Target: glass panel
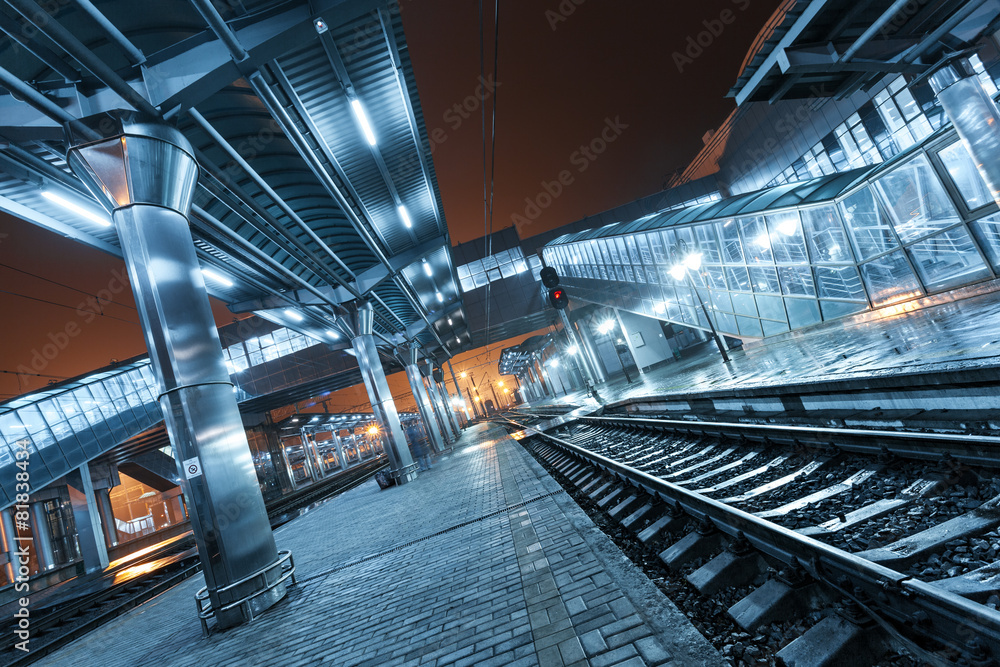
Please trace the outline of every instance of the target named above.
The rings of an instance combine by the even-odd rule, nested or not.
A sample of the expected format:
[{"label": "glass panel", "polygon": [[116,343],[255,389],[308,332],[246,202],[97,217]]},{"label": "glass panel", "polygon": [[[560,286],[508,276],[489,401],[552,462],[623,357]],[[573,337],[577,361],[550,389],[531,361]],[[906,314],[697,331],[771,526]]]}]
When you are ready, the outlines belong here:
[{"label": "glass panel", "polygon": [[822,206],[801,211],[802,219],[809,245],[809,250],[813,263],[836,262],[851,262],[852,258],[848,246],[848,242],[841,222],[834,206]]},{"label": "glass panel", "polygon": [[852,238],[856,252],[861,259],[866,259],[895,248],[898,244],[880,210],[869,188],[863,188],[843,201],[840,206]]},{"label": "glass panel", "polygon": [[721,311],[732,312],[733,308],[731,299],[729,293],[724,291],[714,291],[709,295],[713,309]]},{"label": "glass panel", "polygon": [[958,222],[957,214],[925,156],[921,155],[876,181],[875,185],[888,209],[898,236],[903,243],[917,239]]},{"label": "glass panel", "polygon": [[744,336],[757,337],[763,337],[763,332],[761,326],[760,321],[754,318],[738,316],[736,317],[739,329],[739,333]]},{"label": "glass panel", "polygon": [[467,292],[472,290],[476,288],[475,282],[472,278],[466,277],[460,279],[461,287],[463,292]]},{"label": "glass panel", "polygon": [[994,269],[1000,270],[1000,214],[993,214],[969,224],[972,232]]},{"label": "glass panel", "polygon": [[694,227],[694,232],[696,236],[699,249],[703,254],[703,263],[721,263],[721,255],[712,224],[704,224]]},{"label": "glass panel", "polygon": [[969,210],[978,208],[994,201],[973,160],[961,141],[957,141],[938,153],[952,180],[964,199]]},{"label": "glass panel", "polygon": [[649,245],[646,238],[646,235],[639,235],[635,238],[635,242],[638,248],[642,263],[647,266],[651,266],[653,264],[653,260]]},{"label": "glass panel", "polygon": [[782,321],[786,320],[785,310],[781,298],[776,296],[758,295],[756,299],[760,317],[773,320]]},{"label": "glass panel", "polygon": [[811,270],[807,267],[777,267],[781,285],[782,293],[788,295],[800,295],[815,296],[816,294],[812,278]]},{"label": "glass panel", "polygon": [[873,305],[876,307],[918,296],[922,294],[918,283],[901,251],[896,251],[871,262],[861,265],[861,272]]},{"label": "glass panel", "polygon": [[815,267],[815,273],[820,297],[851,299],[862,301],[866,301],[865,294],[857,268],[853,266],[845,267]]},{"label": "glass panel", "polygon": [[749,268],[752,286],[754,292],[763,293],[778,293],[780,290],[776,270],[772,267],[759,267],[755,266]]},{"label": "glass panel", "polygon": [[821,301],[820,303],[824,320],[827,320],[847,315],[865,310],[867,306],[864,304],[841,302]]},{"label": "glass panel", "polygon": [[772,263],[771,246],[763,216],[756,216],[751,218],[746,218],[739,221],[740,230],[744,241],[744,250],[747,256],[747,263]]},{"label": "glass panel", "polygon": [[726,271],[730,288],[734,290],[740,290],[751,291],[750,280],[746,267],[726,267]]},{"label": "glass panel", "polygon": [[743,252],[738,231],[738,226],[733,218],[723,222],[717,222],[717,228],[722,244],[722,251],[723,261],[731,263],[744,263]]},{"label": "glass panel", "polygon": [[733,304],[733,309],[735,313],[744,315],[757,316],[756,304],[753,296],[749,294],[735,293],[731,293],[731,297]]},{"label": "glass panel", "polygon": [[766,216],[774,258],[776,263],[804,264],[809,263],[802,230],[797,213],[793,211],[776,215],[770,215]]},{"label": "glass panel", "polygon": [[705,275],[706,281],[713,289],[727,289],[723,268],[720,267],[708,266],[703,268],[703,271]]},{"label": "glass panel", "polygon": [[738,330],[734,316],[727,313],[714,313],[716,320],[716,325],[718,330],[724,332],[732,334],[738,334]]},{"label": "glass panel", "polygon": [[650,246],[654,262],[658,265],[665,265],[667,262],[667,256],[663,245],[661,236],[656,232],[646,235]]},{"label": "glass panel", "polygon": [[956,228],[913,244],[909,249],[913,263],[925,287],[930,290],[941,289],[971,282],[987,277],[990,273],[975,247],[969,234],[963,228]]},{"label": "glass panel", "polygon": [[778,322],[767,320],[761,320],[764,336],[769,336],[787,332],[789,329],[788,323],[783,321]]},{"label": "glass panel", "polygon": [[809,299],[788,298],[790,299],[784,299],[790,325],[792,329],[796,329],[814,324],[820,321],[820,312],[816,301]]},{"label": "glass panel", "polygon": [[630,236],[625,237],[624,241],[628,251],[628,255],[633,265],[641,264],[641,260],[636,245],[634,236],[630,235]]}]

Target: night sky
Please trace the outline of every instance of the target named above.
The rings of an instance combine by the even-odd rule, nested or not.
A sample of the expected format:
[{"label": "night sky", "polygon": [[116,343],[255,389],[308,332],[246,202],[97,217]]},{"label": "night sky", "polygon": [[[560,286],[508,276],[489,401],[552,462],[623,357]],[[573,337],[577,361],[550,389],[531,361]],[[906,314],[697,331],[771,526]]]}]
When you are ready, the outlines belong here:
[{"label": "night sky", "polygon": [[[698,3],[651,1],[614,2],[595,0],[509,0],[500,4],[499,77],[492,77],[492,3],[487,3],[487,84],[480,83],[478,3],[437,0],[400,0],[409,48],[453,244],[484,235],[481,120],[477,91],[485,90],[487,105],[497,96],[494,230],[517,224],[524,238],[659,191],[671,173],[686,166],[702,146],[701,136],[721,123],[734,107],[724,95],[735,80],[746,50],[780,0],[709,0]],[[0,337],[0,400],[46,385],[50,380],[71,377],[146,352],[122,261],[7,216],[0,215],[0,307],[5,315]],[[456,369],[478,365],[477,380],[487,371],[495,376],[498,350],[487,357],[479,350],[457,357]],[[329,408],[340,409],[366,402],[363,388],[337,393]],[[401,373],[390,383],[403,409],[412,404]],[[212,301],[218,324],[234,319],[221,302]],[[88,298],[102,291],[117,303],[98,308]]]}]

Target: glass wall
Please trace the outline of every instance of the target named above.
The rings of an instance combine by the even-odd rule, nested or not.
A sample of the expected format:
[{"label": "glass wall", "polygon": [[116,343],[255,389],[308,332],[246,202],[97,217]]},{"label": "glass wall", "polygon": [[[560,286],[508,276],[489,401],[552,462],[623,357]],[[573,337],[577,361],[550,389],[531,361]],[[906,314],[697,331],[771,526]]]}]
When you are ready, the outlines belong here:
[{"label": "glass wall", "polygon": [[[676,222],[678,217],[664,217],[665,227],[624,234],[620,225],[560,238],[542,250],[547,262],[558,270],[574,297],[685,325],[707,328],[700,304],[703,300],[718,330],[731,336],[758,338],[804,327],[821,321],[994,277],[1000,266],[1000,216],[990,194],[963,145],[952,138],[914,154],[843,193],[814,204],[694,222]],[[914,116],[908,109],[909,97],[894,99],[903,118]],[[702,206],[701,211],[726,211],[724,202],[714,207]],[[697,219],[701,212],[692,210],[683,220]]]}]

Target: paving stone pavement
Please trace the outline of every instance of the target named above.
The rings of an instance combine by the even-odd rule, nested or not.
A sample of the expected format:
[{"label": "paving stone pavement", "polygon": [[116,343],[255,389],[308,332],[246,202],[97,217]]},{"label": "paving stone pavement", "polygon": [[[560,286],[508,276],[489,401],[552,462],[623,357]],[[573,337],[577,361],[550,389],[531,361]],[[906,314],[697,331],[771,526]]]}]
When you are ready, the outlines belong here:
[{"label": "paving stone pavement", "polygon": [[198,576],[37,663],[41,665],[300,665],[625,665],[724,665],[722,658],[645,576],[629,561],[543,469],[499,427],[478,424],[467,431],[451,453],[413,483],[381,492],[373,481],[340,496],[276,531],[278,546],[293,549],[299,580],[285,599],[253,623],[202,639],[192,597],[204,581]]}]

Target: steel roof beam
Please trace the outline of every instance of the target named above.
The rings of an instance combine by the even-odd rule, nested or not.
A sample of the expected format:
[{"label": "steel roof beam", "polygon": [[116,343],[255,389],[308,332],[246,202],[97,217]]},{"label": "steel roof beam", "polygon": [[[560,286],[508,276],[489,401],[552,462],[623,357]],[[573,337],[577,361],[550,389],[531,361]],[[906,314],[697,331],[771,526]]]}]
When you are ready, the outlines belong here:
[{"label": "steel roof beam", "polygon": [[244,61],[250,56],[234,32],[231,30],[210,0],[190,0],[191,3],[207,23],[213,32],[226,47],[234,61],[239,62]]},{"label": "steel roof beam", "polygon": [[191,108],[187,113],[243,170],[278,206],[303,231],[345,272],[353,279],[358,278],[355,274],[336,254],[267,183],[239,153],[195,108]]},{"label": "steel roof beam", "polygon": [[88,0],[73,0],[92,20],[98,24],[105,33],[126,55],[133,65],[142,65],[146,60],[144,54],[99,10]]},{"label": "steel roof beam", "polygon": [[384,9],[379,8],[378,14],[400,92],[407,113],[407,117],[416,152],[424,179],[427,191],[438,225],[439,233],[447,235],[448,231],[439,209],[437,199],[433,191],[430,172],[422,144],[420,140],[416,117],[406,81],[402,71],[402,63],[395,37],[388,24]]},{"label": "steel roof beam", "polygon": [[12,18],[0,10],[0,30],[34,56],[45,65],[63,77],[64,81],[69,84],[77,83],[82,79],[81,74],[64,59],[33,37],[29,37],[26,31]]},{"label": "steel roof beam", "polygon": [[[349,101],[360,100],[355,89],[352,81],[330,31],[326,31],[320,35],[320,41],[332,67],[335,71]],[[386,165],[378,145],[369,145],[368,147],[390,195],[397,207],[402,207],[403,203]],[[416,243],[417,239],[412,226],[406,228],[411,241]]]},{"label": "steel roof beam", "polygon": [[103,83],[115,92],[127,103],[135,109],[154,117],[159,117],[159,111],[136,91],[71,33],[57,21],[53,19],[32,0],[6,0],[6,2],[63,50],[75,59]]}]

